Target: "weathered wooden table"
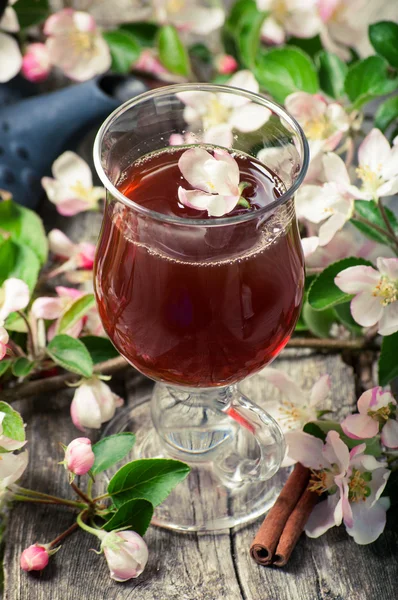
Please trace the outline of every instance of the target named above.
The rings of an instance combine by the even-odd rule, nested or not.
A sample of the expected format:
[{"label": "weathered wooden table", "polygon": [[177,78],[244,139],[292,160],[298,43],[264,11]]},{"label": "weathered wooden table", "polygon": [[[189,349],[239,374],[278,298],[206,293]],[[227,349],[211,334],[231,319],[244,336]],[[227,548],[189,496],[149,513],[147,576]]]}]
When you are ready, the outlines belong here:
[{"label": "weathered wooden table", "polygon": [[[70,537],[42,573],[30,575],[19,569],[19,553],[32,543],[49,541],[73,523],[73,516],[64,509],[25,504],[16,506],[11,513],[6,536],[4,556],[5,585],[4,600],[220,600],[382,600],[396,600],[398,585],[398,564],[397,533],[389,529],[371,546],[357,546],[342,528],[335,528],[319,539],[301,538],[287,567],[282,570],[260,567],[249,557],[249,546],[262,519],[244,528],[228,530],[218,535],[179,534],[151,527],[146,535],[150,555],[146,571],[137,579],[121,585],[111,580],[104,559],[89,551],[95,544],[89,534],[79,532]],[[73,390],[67,390],[44,396],[15,403],[28,424],[27,435],[29,442],[30,462],[22,484],[46,492],[62,495],[70,493],[65,472],[55,464],[62,459],[59,442],[67,443],[79,434],[70,421],[69,408]],[[331,398],[334,410],[340,417],[350,411],[362,384],[371,385],[370,370],[360,372],[360,360],[354,360],[355,369],[345,364],[339,354],[320,355],[310,350],[292,350],[286,349],[273,365],[294,377],[298,384],[308,389],[322,373],[330,373],[332,380]],[[77,241],[97,237],[100,219],[91,214],[62,220],[62,228]],[[112,386],[132,405],[138,402],[139,391],[150,382],[138,377],[133,369],[127,369],[122,376],[115,377]],[[279,392],[264,383],[260,373],[242,384],[242,388],[258,404],[266,408],[266,398],[274,398]],[[50,211],[47,203],[44,211]]]}]

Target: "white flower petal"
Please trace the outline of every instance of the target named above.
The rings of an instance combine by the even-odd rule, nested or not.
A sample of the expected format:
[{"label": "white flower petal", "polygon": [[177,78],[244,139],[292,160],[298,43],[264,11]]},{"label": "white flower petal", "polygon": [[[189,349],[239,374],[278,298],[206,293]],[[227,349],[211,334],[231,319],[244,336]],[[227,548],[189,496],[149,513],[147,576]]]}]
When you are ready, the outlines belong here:
[{"label": "white flower petal", "polygon": [[330,376],[325,373],[313,386],[310,395],[310,406],[318,406],[326,400],[330,392],[331,384]]},{"label": "white flower petal", "polygon": [[52,166],[52,173],[54,178],[69,188],[78,182],[80,182],[84,188],[92,188],[92,174],[90,168],[86,162],[74,152],[66,151],[56,159]]},{"label": "white flower petal", "polygon": [[286,110],[294,116],[299,122],[303,124],[310,120],[316,120],[321,118],[324,114],[328,104],[318,96],[310,94],[306,92],[296,92],[287,96],[285,103]]},{"label": "white flower petal", "polygon": [[324,196],[324,192],[322,186],[312,185],[305,185],[299,189],[296,195],[296,205],[297,217],[300,219],[306,219],[313,223],[319,223],[325,219]]},{"label": "white flower petal", "polygon": [[378,128],[374,128],[365,138],[358,148],[358,160],[361,167],[370,169],[371,171],[376,172],[380,169],[383,163],[389,161],[391,149],[387,139]]},{"label": "white flower petal", "polygon": [[31,310],[32,314],[37,318],[46,319],[51,320],[59,318],[63,311],[66,305],[64,300],[60,298],[52,297],[39,297],[33,302]]},{"label": "white flower petal", "polygon": [[394,195],[398,193],[398,177],[394,177],[393,179],[384,183],[379,187],[377,188],[376,195],[379,197],[384,197]]},{"label": "white flower petal", "polygon": [[335,510],[339,500],[339,493],[334,493],[336,494],[329,495],[326,500],[322,501],[315,506],[305,526],[305,532],[308,537],[316,538],[322,535],[332,527],[335,526]]},{"label": "white flower petal", "polygon": [[319,245],[324,246],[328,244],[333,238],[336,234],[344,225],[349,217],[341,213],[335,213],[324,223],[321,226],[319,230]]},{"label": "white flower petal", "polygon": [[238,131],[243,132],[247,132],[256,131],[262,127],[269,119],[272,114],[270,110],[263,106],[250,102],[238,108],[233,111],[230,117],[229,122],[232,127]]},{"label": "white flower petal", "polygon": [[1,58],[0,65],[0,83],[4,83],[10,80],[18,74],[22,66],[23,59],[17,42],[13,37],[4,33],[0,32],[0,54]]},{"label": "white flower petal", "polygon": [[363,291],[356,296],[351,302],[350,309],[351,307],[351,313],[355,321],[359,324],[365,327],[369,327],[374,325],[381,319],[383,312],[383,307],[380,301],[380,298],[374,296],[370,293],[366,291]]},{"label": "white flower petal", "polygon": [[[238,187],[240,178],[240,173],[238,164],[229,152],[217,149],[214,149],[214,158],[218,161],[224,163],[226,166],[229,180],[233,189],[237,192],[236,188]],[[397,261],[398,264],[398,258]]]},{"label": "white flower petal", "polygon": [[359,265],[359,266],[350,267],[342,271],[335,277],[334,282],[342,291],[348,294],[356,294],[363,291],[372,291],[375,286],[379,283],[380,275],[373,267]]},{"label": "white flower petal", "polygon": [[8,316],[11,313],[18,310],[23,310],[28,304],[30,295],[29,288],[25,282],[17,278],[9,278],[2,284],[3,301],[0,307],[0,321],[4,321]]},{"label": "white flower petal", "polygon": [[353,503],[351,505],[353,516],[353,526],[350,528],[347,527],[347,533],[354,538],[356,543],[362,545],[374,542],[384,530],[386,522],[386,511],[389,507],[390,503],[388,498],[382,498],[377,503],[370,507],[366,501]]},{"label": "white flower petal", "polygon": [[316,251],[319,246],[319,237],[315,236],[305,238],[301,239],[301,243],[303,250],[304,256],[306,259]]},{"label": "white flower petal", "polygon": [[355,439],[362,439],[371,438],[378,434],[379,429],[378,422],[365,414],[350,414],[341,423],[342,431],[349,437]]},{"label": "white flower petal", "polygon": [[337,431],[329,431],[327,435],[325,444],[323,447],[322,452],[325,459],[331,464],[337,464],[341,473],[345,473],[347,471],[349,463],[349,450],[345,443],[341,439]]},{"label": "white flower petal", "polygon": [[87,383],[79,386],[76,390],[70,407],[72,420],[75,426],[83,432],[85,427],[99,429],[102,423],[101,416],[101,411],[95,394],[92,385]]},{"label": "white flower petal", "polygon": [[381,335],[386,336],[391,335],[397,331],[398,331],[398,301],[394,301],[393,303],[385,307],[382,313],[379,324],[378,333]]},{"label": "white flower petal", "polygon": [[212,144],[223,147],[227,148],[231,148],[233,144],[233,137],[231,125],[230,123],[224,123],[208,128],[205,132],[203,138],[203,142],[208,144]]},{"label": "white flower petal", "polygon": [[0,21],[0,29],[9,32],[14,33],[19,32],[20,28],[17,15],[15,11],[11,6],[7,6]]},{"label": "white flower petal", "polygon": [[261,29],[261,38],[268,43],[275,44],[279,45],[284,43],[285,39],[285,32],[283,28],[279,25],[275,19],[272,16],[265,19]]},{"label": "white flower petal", "polygon": [[210,182],[209,183],[208,164],[211,161],[216,162],[215,158],[205,150],[201,148],[193,148],[184,152],[181,156],[178,163],[179,168],[183,176],[188,182],[193,187],[201,190],[210,193],[215,191]]},{"label": "white flower petal", "polygon": [[169,13],[168,15],[170,20],[176,26],[180,25],[185,30],[200,35],[207,35],[223,26],[225,18],[225,12],[220,8],[210,8],[202,6],[194,6],[184,5],[184,2],[182,10],[178,13]]},{"label": "white flower petal", "polygon": [[398,258],[384,258],[379,256],[377,259],[377,267],[381,274],[386,275],[389,279],[394,280],[398,280]]},{"label": "white flower petal", "polygon": [[323,159],[323,163],[325,174],[326,180],[329,182],[334,182],[343,185],[350,185],[350,179],[344,162],[337,154],[333,153],[327,153]]},{"label": "white flower petal", "polygon": [[22,475],[26,468],[28,463],[28,451],[24,451],[18,454],[8,453],[4,453],[1,455],[0,466],[0,489],[4,490],[7,487],[18,480]]},{"label": "white flower petal", "polygon": [[398,421],[395,419],[389,419],[384,426],[382,430],[381,436],[381,440],[383,444],[389,448],[394,448],[394,449],[398,448]]},{"label": "white flower petal", "polygon": [[267,367],[261,371],[261,376],[265,378],[265,380],[279,389],[293,405],[302,405],[307,401],[306,395],[303,391],[288,375],[283,372],[273,368]]},{"label": "white flower petal", "polygon": [[54,229],[48,233],[49,248],[52,253],[59,256],[67,258],[72,258],[76,253],[76,246],[63,232],[58,229]]},{"label": "white flower petal", "polygon": [[394,141],[394,145],[390,152],[390,155],[388,160],[382,164],[382,167],[381,171],[383,178],[387,180],[396,177],[398,174],[398,146],[396,140],[398,140],[398,135]]},{"label": "white flower petal", "polygon": [[330,466],[325,461],[322,451],[323,447],[323,441],[309,434],[299,431],[292,431],[294,432],[289,432],[285,435],[286,443],[288,447],[288,456],[294,460],[298,461],[308,468],[321,469],[325,466]]},{"label": "white flower petal", "polygon": [[286,31],[291,35],[301,38],[310,38],[318,34],[322,24],[315,8],[307,10],[298,10],[288,13],[285,24]]}]

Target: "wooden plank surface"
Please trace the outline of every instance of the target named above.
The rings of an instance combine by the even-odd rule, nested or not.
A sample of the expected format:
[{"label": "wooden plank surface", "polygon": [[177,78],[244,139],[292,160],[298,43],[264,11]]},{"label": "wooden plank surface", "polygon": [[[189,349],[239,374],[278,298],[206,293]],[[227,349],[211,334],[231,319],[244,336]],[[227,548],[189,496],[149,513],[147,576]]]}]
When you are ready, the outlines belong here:
[{"label": "wooden plank surface", "polygon": [[[68,511],[51,507],[40,508],[25,505],[16,507],[11,513],[5,549],[5,600],[126,600],[132,598],[139,600],[258,600],[354,600],[395,600],[398,575],[397,535],[387,531],[373,546],[359,547],[348,537],[343,528],[333,530],[316,541],[302,537],[287,568],[280,570],[258,567],[249,557],[248,548],[261,519],[252,525],[218,535],[177,534],[151,527],[146,536],[150,554],[147,568],[141,577],[124,584],[118,584],[110,580],[104,560],[88,550],[95,545],[91,536],[80,531],[65,542],[64,546],[41,575],[29,575],[21,571],[18,564],[20,551],[31,543],[48,541],[73,521]],[[55,466],[55,459],[60,456],[58,441],[69,442],[77,433],[69,419],[69,405],[72,391],[64,391],[50,397],[26,401],[19,405],[28,424],[28,436],[31,459],[24,483],[49,492],[67,493],[68,484],[62,470]],[[332,376],[334,405],[341,414],[346,413],[354,399],[354,378],[351,368],[346,366],[338,355],[324,357],[303,351],[300,356],[288,349],[274,365],[293,376],[299,384],[308,387],[322,374],[327,372]],[[244,391],[266,409],[267,399],[275,398],[278,392],[262,382],[261,373],[243,384]],[[125,378],[114,382],[119,393],[125,392],[130,404],[138,404],[141,388],[130,373]]]}]

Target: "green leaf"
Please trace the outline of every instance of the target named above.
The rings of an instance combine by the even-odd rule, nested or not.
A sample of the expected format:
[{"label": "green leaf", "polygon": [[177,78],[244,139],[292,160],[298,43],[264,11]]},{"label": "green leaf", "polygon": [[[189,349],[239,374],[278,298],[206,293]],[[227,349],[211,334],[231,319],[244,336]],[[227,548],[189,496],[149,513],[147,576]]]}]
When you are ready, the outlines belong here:
[{"label": "green leaf", "polygon": [[7,318],[5,323],[5,327],[8,331],[12,331],[22,333],[27,333],[27,325],[24,319],[18,314],[15,312],[10,314]]},{"label": "green leaf", "polygon": [[180,38],[180,37],[176,28],[170,25],[164,25],[159,30],[157,38],[157,44],[160,60],[167,70],[173,73],[187,78],[191,71],[189,57],[186,49]]},{"label": "green leaf", "polygon": [[[355,214],[365,219],[371,223],[385,230],[386,226],[375,201],[369,201],[357,200],[355,203]],[[370,239],[379,243],[390,245],[391,243],[387,235],[385,235],[368,225],[354,218],[350,219],[354,226]],[[385,208],[387,214],[391,225],[396,233],[398,233],[398,221],[391,209]]]},{"label": "green leaf", "polygon": [[332,53],[324,51],[321,51],[316,58],[316,63],[318,67],[318,73],[321,89],[325,91],[331,97],[338,99],[344,96],[345,94],[344,82],[348,69],[347,65],[336,55]]},{"label": "green leaf", "polygon": [[380,356],[378,366],[378,371],[379,383],[382,387],[388,385],[394,378],[398,377],[398,362],[397,358],[398,352],[398,332],[391,335],[383,337]]},{"label": "green leaf", "polygon": [[253,68],[255,63],[255,59],[260,45],[260,35],[262,26],[267,15],[267,13],[259,12],[254,5],[255,10],[242,15],[239,24],[239,31],[237,37],[237,42],[241,59],[246,67]]},{"label": "green leaf", "polygon": [[380,21],[382,22],[375,23],[369,26],[369,35],[370,41],[376,52],[384,57],[393,67],[398,68],[398,24],[390,21]]},{"label": "green leaf", "polygon": [[304,321],[304,320],[301,313],[296,324],[295,329],[294,331],[299,332],[308,331],[308,327]]},{"label": "green leaf", "polygon": [[92,375],[93,365],[89,352],[81,341],[68,335],[62,334],[54,337],[47,347],[47,353],[54,362],[67,370],[78,374],[84,377],[89,377]]},{"label": "green leaf", "polygon": [[16,441],[21,442],[25,441],[25,429],[23,421],[21,415],[8,404],[0,400],[0,412],[5,413],[5,416],[2,422],[3,435],[11,439]]},{"label": "green leaf", "polygon": [[374,125],[382,131],[384,132],[389,126],[391,124],[398,119],[398,95],[389,98],[382,103],[378,108],[375,115],[375,121]]},{"label": "green leaf", "polygon": [[44,228],[42,221],[35,212],[16,203],[10,200],[0,202],[0,218],[1,230],[8,232],[13,240],[21,244],[29,247],[37,256],[42,266],[46,262],[48,254],[48,243]]},{"label": "green leaf", "polygon": [[182,462],[176,460],[175,459],[145,459],[133,461],[123,466],[112,478],[108,486],[108,493],[110,494],[115,505],[119,507],[127,501],[133,498],[145,498],[155,506],[161,503],[169,494],[174,487],[187,476],[190,470],[189,466]]},{"label": "green leaf", "polygon": [[67,332],[71,328],[81,319],[86,315],[89,310],[95,306],[95,299],[94,294],[86,294],[76,299],[68,308],[62,316],[60,321],[58,327],[57,333],[63,333]]},{"label": "green leaf", "polygon": [[336,316],[332,308],[328,308],[322,311],[315,311],[308,302],[304,303],[302,315],[304,322],[309,330],[316,336],[322,338],[329,337],[331,327],[336,321]]},{"label": "green leaf", "polygon": [[338,432],[341,439],[347,446],[350,450],[364,442],[366,445],[365,454],[372,455],[377,458],[381,456],[382,454],[380,442],[378,436],[366,439],[353,439],[345,435],[340,425],[336,421],[322,420],[318,420],[316,421],[307,423],[304,427],[303,431],[321,439],[325,441],[328,432],[333,430]]},{"label": "green leaf", "polygon": [[91,447],[95,456],[95,461],[91,471],[94,476],[104,471],[127,456],[134,445],[135,441],[135,434],[128,432],[123,432],[102,439]]},{"label": "green leaf", "polygon": [[289,44],[302,50],[311,57],[315,57],[319,52],[323,50],[322,42],[321,42],[319,34],[311,38],[301,38],[293,37],[289,38]]},{"label": "green leaf", "polygon": [[341,304],[336,305],[333,309],[339,322],[341,323],[355,335],[361,335],[363,330],[361,326],[356,323],[351,314],[350,303],[346,302]]},{"label": "green leaf", "polygon": [[36,255],[28,246],[17,243],[10,238],[2,241],[0,237],[0,286],[7,278],[14,277],[21,279],[26,282],[30,290],[33,291],[37,281],[40,268],[40,262]]},{"label": "green leaf", "polygon": [[349,257],[336,262],[328,266],[312,283],[308,293],[308,301],[313,309],[320,311],[333,306],[350,300],[353,296],[343,292],[335,285],[334,280],[338,273],[349,267],[360,265],[372,266],[372,263],[364,259],[353,257]]},{"label": "green leaf", "polygon": [[86,347],[89,352],[93,362],[95,364],[103,362],[119,356],[119,354],[108,338],[97,336],[84,336],[79,339]]},{"label": "green leaf", "polygon": [[13,7],[17,14],[20,27],[22,29],[39,24],[45,20],[50,13],[49,3],[48,0],[18,0],[13,6]]},{"label": "green leaf", "polygon": [[294,47],[284,46],[286,47],[273,49],[263,53],[259,56],[255,70],[255,74],[262,88],[269,92],[277,102],[283,103],[286,97],[293,92],[304,91],[313,94],[318,91],[318,79],[315,67],[309,56],[299,49]]},{"label": "green leaf", "polygon": [[10,366],[11,366],[12,362],[11,360],[3,358],[0,362],[0,377],[4,375]]},{"label": "green leaf", "polygon": [[354,64],[348,71],[345,81],[345,90],[354,107],[358,109],[364,104],[378,96],[388,94],[395,90],[398,86],[398,77],[390,78],[388,64],[386,60],[380,56],[371,56]]},{"label": "green leaf", "polygon": [[103,36],[110,49],[112,60],[112,65],[111,67],[113,71],[124,74],[129,72],[133,64],[139,57],[141,50],[139,44],[134,36],[126,30],[119,29],[117,30],[104,32]]},{"label": "green leaf", "polygon": [[133,36],[140,46],[145,47],[153,47],[156,42],[156,36],[159,28],[156,24],[147,22],[135,22],[133,23],[126,23],[121,25],[120,29],[127,31],[131,35]]},{"label": "green leaf", "polygon": [[209,48],[205,44],[201,43],[197,43],[189,46],[189,53],[190,57],[194,58],[201,61],[206,64],[211,64],[213,60],[213,55]]},{"label": "green leaf", "polygon": [[150,523],[153,513],[153,505],[148,500],[141,498],[137,498],[135,499],[131,499],[120,506],[117,511],[107,522],[103,527],[106,531],[113,531],[113,530],[127,527],[142,536],[144,535]]},{"label": "green leaf", "polygon": [[12,370],[13,374],[17,377],[25,377],[30,374],[36,364],[24,357],[20,357],[13,363]]}]

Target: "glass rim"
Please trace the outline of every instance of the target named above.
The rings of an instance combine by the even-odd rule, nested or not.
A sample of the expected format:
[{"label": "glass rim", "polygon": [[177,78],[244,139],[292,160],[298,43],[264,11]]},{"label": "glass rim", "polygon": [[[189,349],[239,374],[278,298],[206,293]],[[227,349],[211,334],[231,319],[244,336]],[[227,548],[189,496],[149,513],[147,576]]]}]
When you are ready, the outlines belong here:
[{"label": "glass rim", "polygon": [[[309,164],[309,145],[304,133],[297,121],[279,104],[256,93],[232,86],[207,83],[185,83],[163,86],[143,93],[127,101],[113,111],[105,120],[96,134],[93,149],[94,166],[99,177],[106,190],[110,192],[113,197],[132,209],[153,219],[179,225],[212,227],[226,225],[230,225],[259,218],[291,199],[304,180]],[[288,190],[275,200],[261,209],[234,216],[226,216],[214,219],[195,219],[166,215],[147,208],[135,202],[120,192],[106,174],[101,161],[101,149],[104,136],[110,125],[128,110],[137,106],[149,99],[171,94],[192,91],[207,91],[213,93],[227,93],[242,96],[255,103],[260,104],[269,109],[287,122],[298,136],[302,153],[302,164],[295,180]],[[192,145],[186,144],[187,148]]]}]

